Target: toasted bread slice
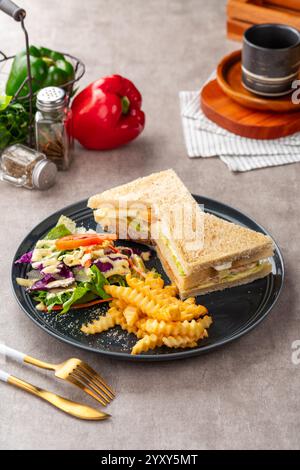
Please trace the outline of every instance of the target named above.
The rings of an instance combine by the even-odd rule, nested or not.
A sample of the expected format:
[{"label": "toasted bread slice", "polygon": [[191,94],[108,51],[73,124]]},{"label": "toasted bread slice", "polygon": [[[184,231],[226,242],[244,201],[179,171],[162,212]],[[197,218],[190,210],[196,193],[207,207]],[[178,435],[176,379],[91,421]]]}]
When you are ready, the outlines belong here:
[{"label": "toasted bread slice", "polygon": [[[121,202],[122,209],[129,202],[128,208],[137,203],[144,204],[146,209],[151,212],[151,234],[149,230],[149,240],[155,240],[161,237],[163,232],[167,232],[167,237],[171,240],[175,250],[179,257],[189,262],[195,259],[198,255],[202,248],[203,238],[203,212],[184,184],[172,169],[152,174],[146,177],[139,178],[131,182],[91,197],[88,202],[88,206],[95,210],[95,220],[101,224],[103,213],[103,207],[106,203],[116,207]],[[180,233],[184,228],[184,234]]]},{"label": "toasted bread slice", "polygon": [[145,177],[139,178],[126,184],[113,188],[96,195],[90,197],[88,201],[88,208],[96,209],[102,205],[105,201],[109,202],[122,200],[139,202],[140,201],[144,201],[145,203],[162,205],[163,204],[170,204],[171,201],[176,202],[176,201],[180,202],[183,197],[192,198],[188,190],[172,168],[161,172],[151,174]]}]

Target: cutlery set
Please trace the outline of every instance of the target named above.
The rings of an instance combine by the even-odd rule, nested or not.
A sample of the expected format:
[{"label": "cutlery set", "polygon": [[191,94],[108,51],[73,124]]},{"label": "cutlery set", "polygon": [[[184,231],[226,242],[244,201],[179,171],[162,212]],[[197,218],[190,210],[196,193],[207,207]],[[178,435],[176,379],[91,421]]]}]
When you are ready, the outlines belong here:
[{"label": "cutlery set", "polygon": [[[55,377],[59,378],[75,385],[104,406],[110,403],[115,398],[115,393],[99,374],[87,364],[79,359],[75,358],[71,358],[60,364],[53,364],[42,361],[20,352],[0,343],[0,355],[8,357],[23,365],[29,364],[37,367],[55,372]],[[90,420],[103,420],[109,418],[109,414],[97,410],[89,406],[78,403],[33,385],[9,374],[0,369],[0,380],[21,389],[38,397],[48,402],[57,408],[71,415],[81,419]]]}]

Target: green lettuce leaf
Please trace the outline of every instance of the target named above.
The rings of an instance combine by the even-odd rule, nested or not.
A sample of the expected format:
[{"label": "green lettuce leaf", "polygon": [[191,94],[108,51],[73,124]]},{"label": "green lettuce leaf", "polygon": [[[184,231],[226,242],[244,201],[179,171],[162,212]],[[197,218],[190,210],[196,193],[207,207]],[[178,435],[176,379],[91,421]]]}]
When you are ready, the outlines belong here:
[{"label": "green lettuce leaf", "polygon": [[77,302],[85,296],[89,290],[89,287],[88,287],[84,285],[80,285],[75,288],[75,289],[70,297],[67,301],[63,303],[63,308],[61,312],[58,313],[63,314],[64,314],[68,312],[72,305]]},{"label": "green lettuce leaf", "polygon": [[92,279],[90,283],[86,283],[85,285],[88,285],[91,291],[99,295],[102,299],[106,299],[110,297],[105,291],[103,287],[105,284],[109,284],[109,283],[105,277],[96,265],[94,265],[90,268],[92,272]]},{"label": "green lettuce leaf", "polygon": [[61,238],[65,236],[71,235],[71,233],[69,229],[63,224],[56,226],[51,229],[44,238],[44,239],[49,240],[55,240]]},{"label": "green lettuce leaf", "polygon": [[34,295],[33,299],[38,302],[41,303],[41,302],[46,303],[45,300],[46,302],[46,297],[48,292],[46,291],[41,291],[43,290],[39,291]]}]

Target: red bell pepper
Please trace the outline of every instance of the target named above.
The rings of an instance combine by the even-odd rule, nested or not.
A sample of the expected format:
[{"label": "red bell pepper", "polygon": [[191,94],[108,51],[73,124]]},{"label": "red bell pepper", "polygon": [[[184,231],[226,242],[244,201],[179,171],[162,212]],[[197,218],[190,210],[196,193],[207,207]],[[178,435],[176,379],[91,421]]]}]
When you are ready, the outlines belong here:
[{"label": "red bell pepper", "polygon": [[102,150],[115,148],[124,144],[134,139],[143,131],[145,122],[145,117],[144,113],[141,109],[142,98],[140,93],[131,81],[118,75],[107,76],[92,83],[88,86],[76,96],[72,104],[73,118],[73,135],[86,149]]}]

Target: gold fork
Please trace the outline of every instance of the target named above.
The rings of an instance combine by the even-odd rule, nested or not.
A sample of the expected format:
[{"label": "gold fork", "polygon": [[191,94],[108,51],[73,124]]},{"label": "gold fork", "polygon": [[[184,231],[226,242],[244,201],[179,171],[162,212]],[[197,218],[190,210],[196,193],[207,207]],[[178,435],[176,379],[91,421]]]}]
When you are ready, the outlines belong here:
[{"label": "gold fork", "polygon": [[75,385],[105,406],[115,397],[115,393],[99,374],[87,364],[79,359],[75,358],[71,358],[60,364],[53,364],[42,361],[20,352],[3,344],[0,344],[0,353],[22,364],[30,364],[43,369],[55,371],[55,376],[59,378],[67,381]]},{"label": "gold fork", "polygon": [[106,419],[110,417],[110,415],[99,411],[89,406],[85,405],[72,401],[54,393],[42,389],[0,370],[0,380],[15,386],[44,400],[66,413],[81,419],[90,420],[102,420]]}]

